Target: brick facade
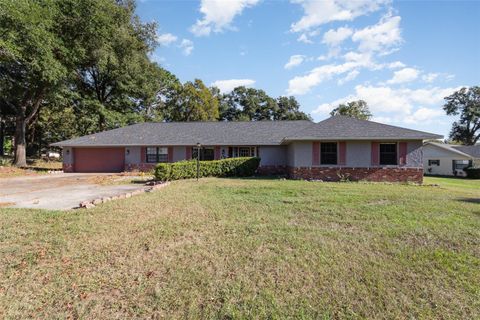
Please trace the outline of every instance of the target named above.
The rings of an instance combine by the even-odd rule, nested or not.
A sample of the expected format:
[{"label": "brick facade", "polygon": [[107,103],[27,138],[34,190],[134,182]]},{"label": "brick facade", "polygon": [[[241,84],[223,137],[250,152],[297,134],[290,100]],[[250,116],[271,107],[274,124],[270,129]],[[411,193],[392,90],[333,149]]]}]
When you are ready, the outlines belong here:
[{"label": "brick facade", "polygon": [[390,168],[386,167],[357,168],[343,167],[339,168],[333,167],[301,167],[297,168],[293,167],[288,167],[288,177],[295,179],[317,180],[330,181],[339,181],[343,177],[351,181],[361,181],[359,180],[378,182],[406,182],[423,183],[423,168],[417,168],[395,167]]},{"label": "brick facade", "polygon": [[[292,179],[316,180],[331,181],[338,181],[345,178],[351,181],[393,182],[404,182],[423,183],[423,168],[393,167],[379,167],[363,168],[341,167],[293,167],[268,165],[266,166],[260,166],[257,171],[257,174],[265,176],[272,175],[285,175]],[[142,164],[130,164],[125,166],[125,171],[150,171],[155,168],[155,164],[144,163]],[[70,164],[69,171],[66,171],[66,165],[64,165],[64,172],[72,172],[73,168]]]},{"label": "brick facade", "polygon": [[68,173],[74,172],[73,164],[69,163],[63,163],[62,168],[63,168],[63,172],[70,172]]},{"label": "brick facade", "polygon": [[257,172],[257,174],[264,176],[267,176],[272,175],[270,176],[279,175],[287,175],[288,173],[288,167],[286,166],[266,165],[267,166],[262,166],[258,167]]}]

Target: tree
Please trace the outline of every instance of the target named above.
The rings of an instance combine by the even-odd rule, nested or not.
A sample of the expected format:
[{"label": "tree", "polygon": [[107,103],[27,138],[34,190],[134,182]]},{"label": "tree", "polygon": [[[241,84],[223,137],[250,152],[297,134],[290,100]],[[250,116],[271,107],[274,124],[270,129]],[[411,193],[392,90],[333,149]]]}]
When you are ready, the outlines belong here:
[{"label": "tree", "polygon": [[78,61],[75,67],[73,82],[73,90],[79,95],[75,101],[77,113],[84,111],[84,116],[88,116],[97,123],[91,128],[95,131],[109,129],[144,120],[141,116],[150,105],[159,90],[159,84],[157,80],[160,75],[159,67],[148,59],[148,54],[155,48],[155,23],[143,24],[134,13],[135,7],[133,1],[89,0],[80,1],[72,0],[62,0],[63,20],[61,24],[65,38],[75,46],[75,50]]},{"label": "tree", "polygon": [[220,119],[230,121],[249,121],[272,120],[298,120],[311,119],[308,115],[300,111],[300,106],[294,97],[281,97],[274,99],[268,95],[262,90],[240,86],[236,88],[229,93],[221,96],[220,101]]},{"label": "tree", "polygon": [[479,141],[480,137],[480,86],[474,86],[469,88],[463,88],[449,96],[444,98],[446,102],[443,108],[446,112],[447,115],[460,115],[460,119],[454,122],[450,133],[450,137],[452,140],[460,142],[466,145],[474,145]]},{"label": "tree", "polygon": [[369,120],[372,116],[370,111],[366,102],[362,100],[352,101],[345,104],[341,104],[336,108],[332,110],[330,114],[331,116],[342,115],[351,117],[363,120]]},{"label": "tree", "polygon": [[[155,23],[142,24],[136,14],[133,0],[42,0],[1,0],[0,5],[0,97],[0,105],[9,107],[15,113],[15,165],[26,166],[26,139],[28,130],[29,141],[34,141],[41,108],[53,108],[61,114],[63,108],[69,107],[76,118],[77,133],[85,134],[145,120],[152,115],[148,113],[161,89],[160,76],[161,68],[149,60],[148,55],[155,46]],[[58,104],[58,100],[65,101],[63,105]]]},{"label": "tree", "polygon": [[311,117],[307,114],[301,111],[300,110],[300,105],[293,95],[289,97],[283,96],[279,97],[276,101],[277,103],[277,107],[274,113],[274,120],[311,120]]},{"label": "tree", "polygon": [[9,105],[5,104],[5,99],[0,98],[0,156],[3,156],[5,153],[5,139],[10,132],[11,135],[11,130],[9,130],[11,126],[11,125],[14,121],[13,120],[15,116],[15,110]]},{"label": "tree", "polygon": [[57,37],[55,28],[57,11],[53,1],[13,0],[5,0],[0,3],[0,33],[2,37],[0,41],[0,94],[1,100],[0,105],[8,105],[15,114],[15,129],[14,140],[15,144],[14,165],[21,166],[26,166],[26,127],[34,121],[40,108],[58,87],[63,85],[68,72],[64,62],[69,51]]},{"label": "tree", "polygon": [[219,117],[219,102],[210,89],[199,79],[195,79],[194,82],[187,82],[183,85],[179,84],[175,85],[175,92],[171,98],[166,102],[165,115],[165,120],[170,121],[216,121]]}]

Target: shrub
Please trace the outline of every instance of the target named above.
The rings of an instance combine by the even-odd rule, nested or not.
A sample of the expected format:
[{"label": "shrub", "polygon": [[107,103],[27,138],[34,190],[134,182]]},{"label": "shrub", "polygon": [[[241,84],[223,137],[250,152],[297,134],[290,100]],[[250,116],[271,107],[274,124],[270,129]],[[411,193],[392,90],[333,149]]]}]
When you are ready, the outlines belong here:
[{"label": "shrub", "polygon": [[[254,175],[260,163],[260,158],[250,157],[242,157],[240,158],[231,158],[219,160],[207,161],[200,161],[199,177],[230,177],[235,176],[242,177]],[[155,176],[157,180],[166,181],[183,179],[196,178],[197,174],[197,160],[188,160],[171,163],[160,163],[156,165],[155,172]]]},{"label": "shrub", "polygon": [[7,158],[0,157],[0,166],[10,166],[11,164],[11,160]]},{"label": "shrub", "polygon": [[466,172],[468,178],[475,179],[480,179],[480,167],[468,167],[463,170]]}]

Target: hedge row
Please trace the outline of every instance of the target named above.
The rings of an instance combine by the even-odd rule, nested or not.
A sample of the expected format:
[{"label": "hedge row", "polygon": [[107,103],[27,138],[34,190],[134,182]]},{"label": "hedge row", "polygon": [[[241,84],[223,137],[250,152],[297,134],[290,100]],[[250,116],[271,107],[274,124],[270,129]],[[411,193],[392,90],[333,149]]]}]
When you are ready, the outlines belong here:
[{"label": "hedge row", "polygon": [[468,167],[463,170],[466,172],[468,178],[476,179],[480,179],[480,167]]},{"label": "hedge row", "polygon": [[[199,177],[228,177],[235,176],[242,177],[254,175],[260,163],[260,158],[250,157],[243,157],[239,158],[231,158],[219,160],[207,161],[200,161],[199,173]],[[156,165],[155,172],[156,180],[165,181],[194,178],[197,177],[197,160],[188,160],[171,163],[160,163]]]}]

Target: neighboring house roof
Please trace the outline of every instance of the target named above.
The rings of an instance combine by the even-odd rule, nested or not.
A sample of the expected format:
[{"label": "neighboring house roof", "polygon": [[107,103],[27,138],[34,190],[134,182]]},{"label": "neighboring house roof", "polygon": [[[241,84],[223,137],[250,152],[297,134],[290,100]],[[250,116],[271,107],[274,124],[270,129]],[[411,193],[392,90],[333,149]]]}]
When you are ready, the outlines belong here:
[{"label": "neighboring house roof", "polygon": [[309,127],[295,133],[294,135],[286,137],[286,141],[301,140],[314,140],[337,139],[360,140],[382,140],[403,139],[408,140],[441,139],[443,136],[420,131],[393,126],[366,120],[362,120],[346,116],[342,116],[338,115],[327,119],[318,123],[310,125]]},{"label": "neighboring house roof", "polygon": [[278,145],[293,140],[305,140],[352,139],[360,140],[365,139],[388,140],[396,139],[401,140],[417,140],[442,138],[442,136],[419,131],[401,128],[368,121],[355,119],[343,116],[336,116],[315,124],[310,121],[262,121],[240,122],[198,122],[142,123],[85,136],[52,144],[54,146],[115,146],[154,145],[194,145],[198,142],[204,145]]},{"label": "neighboring house roof", "polygon": [[480,158],[480,144],[471,146],[465,146],[455,145],[452,147],[458,150],[475,158]]},{"label": "neighboring house roof", "polygon": [[467,157],[480,158],[480,145],[468,146],[456,145],[440,143],[432,142],[426,142],[425,145],[432,145],[443,149],[451,152],[455,154],[461,155]]}]

